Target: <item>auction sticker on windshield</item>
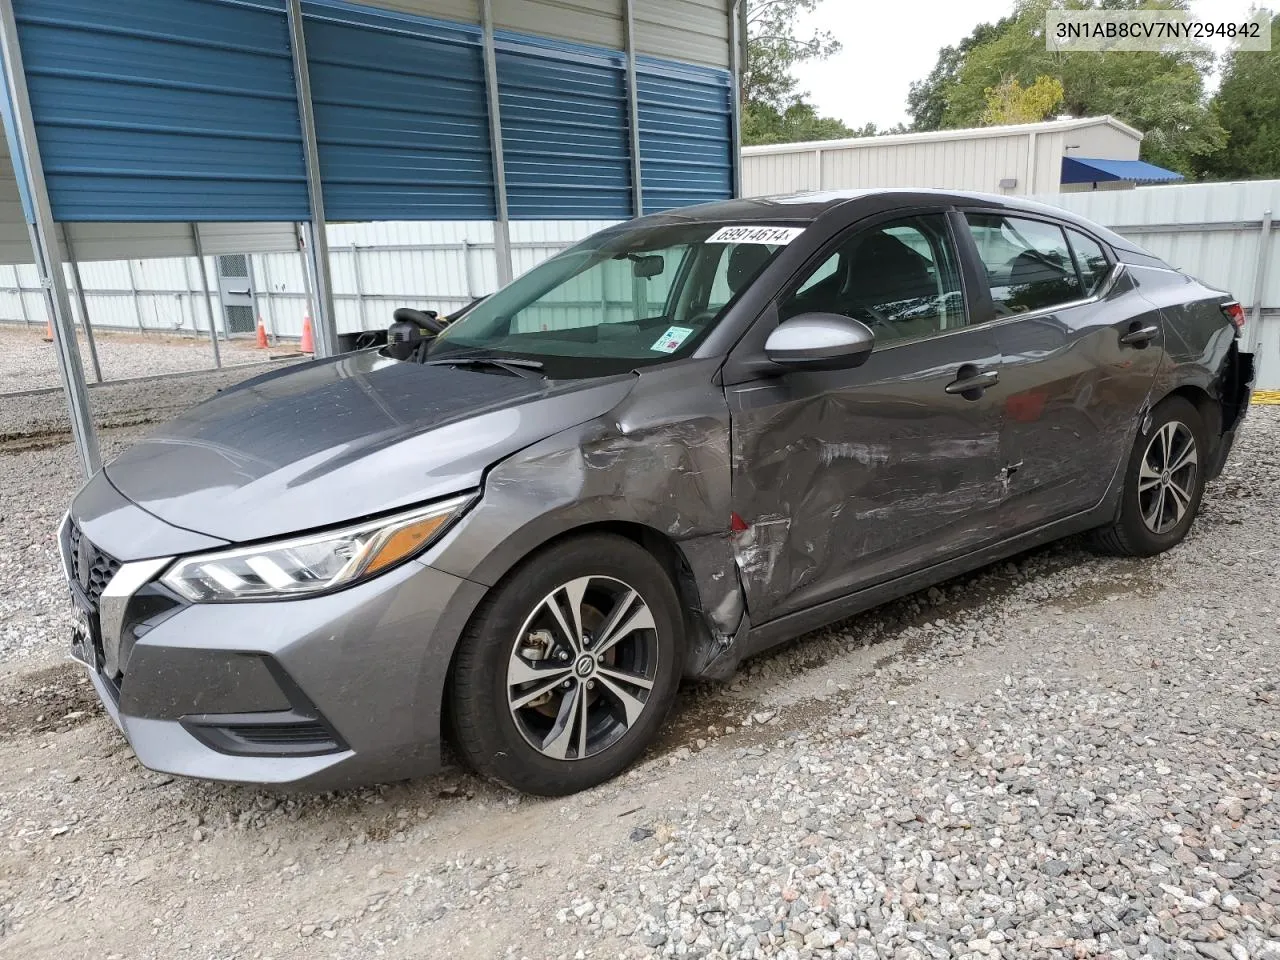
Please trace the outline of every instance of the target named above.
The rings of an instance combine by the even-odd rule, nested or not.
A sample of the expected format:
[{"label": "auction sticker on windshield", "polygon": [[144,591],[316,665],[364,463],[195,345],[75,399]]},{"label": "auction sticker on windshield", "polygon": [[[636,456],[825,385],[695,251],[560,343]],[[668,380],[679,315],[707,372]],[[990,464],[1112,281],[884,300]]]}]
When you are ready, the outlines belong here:
[{"label": "auction sticker on windshield", "polygon": [[708,238],[707,243],[747,243],[777,245],[786,245],[802,234],[805,228],[797,227],[736,225],[724,227]]},{"label": "auction sticker on windshield", "polygon": [[652,345],[651,350],[667,353],[674,353],[693,332],[693,329],[677,326],[672,326]]}]

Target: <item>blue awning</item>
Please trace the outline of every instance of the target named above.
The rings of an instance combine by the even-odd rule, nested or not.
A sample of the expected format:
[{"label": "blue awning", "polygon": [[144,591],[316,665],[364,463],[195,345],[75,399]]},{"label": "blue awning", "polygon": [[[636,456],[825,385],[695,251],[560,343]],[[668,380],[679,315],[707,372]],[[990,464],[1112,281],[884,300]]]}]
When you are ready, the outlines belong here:
[{"label": "blue awning", "polygon": [[1140,160],[1120,160],[1077,157],[1064,157],[1062,161],[1061,183],[1065,184],[1094,182],[1127,181],[1139,183],[1166,182],[1184,179],[1183,175]]}]

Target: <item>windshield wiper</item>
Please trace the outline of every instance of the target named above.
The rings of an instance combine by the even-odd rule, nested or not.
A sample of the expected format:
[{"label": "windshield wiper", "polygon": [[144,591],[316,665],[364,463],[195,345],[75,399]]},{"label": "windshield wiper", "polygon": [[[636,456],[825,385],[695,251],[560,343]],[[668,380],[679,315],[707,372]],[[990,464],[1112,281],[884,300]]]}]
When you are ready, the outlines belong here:
[{"label": "windshield wiper", "polygon": [[498,368],[522,377],[533,379],[542,379],[546,376],[541,372],[545,365],[539,361],[521,358],[507,358],[476,356],[455,356],[422,361],[423,365],[490,366]]}]

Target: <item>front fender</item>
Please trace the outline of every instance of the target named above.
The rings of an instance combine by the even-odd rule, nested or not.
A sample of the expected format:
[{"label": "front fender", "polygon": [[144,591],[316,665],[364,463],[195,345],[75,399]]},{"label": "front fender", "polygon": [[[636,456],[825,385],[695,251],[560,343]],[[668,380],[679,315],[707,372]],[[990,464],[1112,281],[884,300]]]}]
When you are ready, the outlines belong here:
[{"label": "front fender", "polygon": [[[620,523],[645,529],[679,551],[683,574],[697,594],[693,602],[712,642],[721,645],[739,629],[744,609],[730,538],[731,482],[728,409],[722,390],[714,381],[715,361],[692,361],[644,374],[636,387],[613,411],[542,440],[497,463],[485,474],[481,501],[422,561],[438,569],[489,586],[495,585],[526,557],[551,540],[594,525]],[[703,650],[692,659],[708,659]]]}]

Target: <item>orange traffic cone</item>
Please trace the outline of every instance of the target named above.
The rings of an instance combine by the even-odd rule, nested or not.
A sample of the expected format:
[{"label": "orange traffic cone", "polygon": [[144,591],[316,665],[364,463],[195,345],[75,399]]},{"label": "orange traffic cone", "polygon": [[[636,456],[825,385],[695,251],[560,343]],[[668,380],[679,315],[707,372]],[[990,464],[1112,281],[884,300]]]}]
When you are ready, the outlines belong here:
[{"label": "orange traffic cone", "polygon": [[303,353],[310,354],[314,354],[314,347],[311,318],[305,314],[303,324],[300,348]]},{"label": "orange traffic cone", "polygon": [[258,318],[256,344],[258,348],[266,349],[268,346],[268,341],[266,329],[261,317]]},{"label": "orange traffic cone", "polygon": [[53,333],[51,320],[46,320],[46,332],[43,338],[44,342],[53,342]]}]

